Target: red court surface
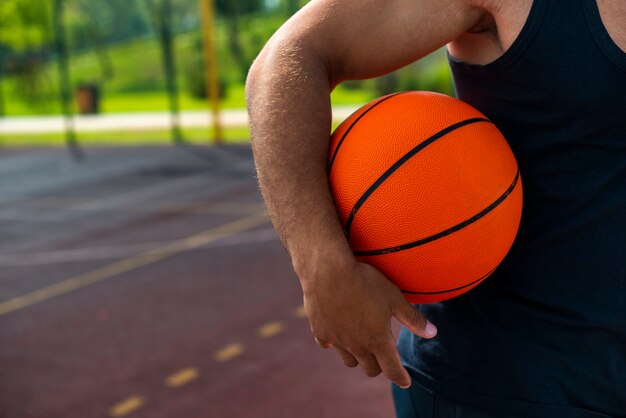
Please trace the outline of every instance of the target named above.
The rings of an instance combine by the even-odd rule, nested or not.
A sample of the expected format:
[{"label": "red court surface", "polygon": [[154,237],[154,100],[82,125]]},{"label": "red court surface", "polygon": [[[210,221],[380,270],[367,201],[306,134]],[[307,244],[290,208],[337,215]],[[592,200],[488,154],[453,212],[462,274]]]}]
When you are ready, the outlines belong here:
[{"label": "red court surface", "polygon": [[85,163],[73,163],[64,150],[4,150],[0,156],[0,370],[0,418],[48,417],[55,418],[123,417],[298,418],[346,417],[377,418],[394,416],[389,385],[383,377],[367,379],[359,369],[346,369],[333,351],[318,349],[310,333],[308,322],[302,316],[300,287],[287,257],[265,215],[254,176],[252,159],[247,147],[197,149],[155,148],[88,149]]}]

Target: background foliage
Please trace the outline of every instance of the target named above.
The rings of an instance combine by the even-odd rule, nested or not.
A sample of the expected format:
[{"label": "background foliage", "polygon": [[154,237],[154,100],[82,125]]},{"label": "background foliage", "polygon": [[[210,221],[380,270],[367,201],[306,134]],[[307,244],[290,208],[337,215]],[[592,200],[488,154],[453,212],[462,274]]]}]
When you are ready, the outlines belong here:
[{"label": "background foliage", "polygon": [[[73,88],[86,83],[99,86],[102,93],[102,112],[167,110],[165,79],[154,11],[163,0],[63,0],[65,29],[70,56],[71,79]],[[60,113],[55,44],[51,20],[53,0],[1,0],[0,5],[0,110],[7,115]],[[216,36],[225,107],[244,107],[243,85],[251,62],[275,30],[304,4],[306,0],[216,0],[217,21]],[[170,0],[172,29],[175,36],[174,53],[182,109],[206,108],[203,61],[198,0]],[[333,97],[334,103],[360,103],[391,91],[418,89],[452,92],[445,56],[438,53],[390,75],[374,80],[348,82],[338,88]]]}]

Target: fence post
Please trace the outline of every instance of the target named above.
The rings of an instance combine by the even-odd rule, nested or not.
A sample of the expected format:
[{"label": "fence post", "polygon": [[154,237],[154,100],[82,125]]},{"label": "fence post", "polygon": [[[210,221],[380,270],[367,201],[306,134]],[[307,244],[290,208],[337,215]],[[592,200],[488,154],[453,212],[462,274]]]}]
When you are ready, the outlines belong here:
[{"label": "fence post", "polygon": [[4,60],[2,56],[0,54],[0,118],[5,116],[5,110],[4,89],[3,78],[4,72],[3,74],[4,66]]},{"label": "fence post", "polygon": [[60,81],[60,94],[62,109],[64,117],[66,142],[69,149],[73,157],[77,160],[81,160],[83,155],[76,138],[74,122],[71,107],[71,88],[69,68],[69,63],[63,18],[63,0],[54,0],[53,5],[53,27],[55,34],[55,47],[58,58],[58,66]]},{"label": "fence post", "polygon": [[213,0],[199,0],[199,6],[201,14],[201,26],[203,37],[204,63],[205,62],[207,94],[210,99],[212,113],[213,127],[213,136],[216,144],[223,144],[223,139],[220,109],[220,94],[219,77],[217,61],[217,54],[214,37],[214,17],[215,17]]},{"label": "fence post", "polygon": [[173,38],[171,20],[171,0],[162,0],[158,21],[159,35],[161,43],[163,62],[166,78],[166,82],[169,100],[170,110],[172,125],[172,134],[174,141],[179,142],[183,140],[180,123],[180,108],[178,98],[178,88],[176,78],[176,73],[175,58],[173,50]]}]

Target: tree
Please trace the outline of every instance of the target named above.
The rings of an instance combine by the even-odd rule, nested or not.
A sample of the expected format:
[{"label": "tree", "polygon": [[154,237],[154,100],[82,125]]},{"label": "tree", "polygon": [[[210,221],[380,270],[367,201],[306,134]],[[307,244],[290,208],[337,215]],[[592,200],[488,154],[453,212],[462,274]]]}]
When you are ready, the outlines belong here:
[{"label": "tree", "polygon": [[284,0],[285,5],[285,9],[288,16],[292,16],[294,14],[298,11],[300,7],[300,3],[299,0]]},{"label": "tree", "polygon": [[[47,56],[46,50],[51,41],[49,36],[50,30],[51,12],[50,1],[41,2],[37,0],[1,0],[0,5],[0,48],[2,52],[0,56],[0,82],[5,74],[10,73],[16,74],[19,88],[26,98],[33,100],[37,98],[37,94],[42,88],[43,83],[40,77],[40,70]],[[0,115],[4,114],[3,91],[0,84]]]},{"label": "tree", "polygon": [[263,10],[264,4],[264,0],[215,0],[215,5],[217,12],[223,14],[228,15],[229,11],[233,9],[236,10],[237,14],[244,15],[257,12]]},{"label": "tree", "polygon": [[39,49],[50,41],[49,36],[51,11],[49,1],[31,0],[3,0],[0,3],[0,44],[4,45],[16,51],[23,51]]},{"label": "tree", "polygon": [[[246,56],[241,40],[240,33],[240,16],[261,11],[265,3],[261,0],[217,0],[215,4],[218,13],[226,17],[227,27],[227,40],[230,53],[238,69],[244,73],[249,66],[252,58]],[[243,73],[239,75],[242,78],[246,75]]]}]

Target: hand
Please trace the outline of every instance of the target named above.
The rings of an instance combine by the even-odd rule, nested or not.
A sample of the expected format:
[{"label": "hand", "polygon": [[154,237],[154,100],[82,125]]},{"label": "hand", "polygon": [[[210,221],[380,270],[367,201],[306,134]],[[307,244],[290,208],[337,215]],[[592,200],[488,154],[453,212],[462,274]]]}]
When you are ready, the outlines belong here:
[{"label": "hand", "polygon": [[374,377],[382,372],[391,381],[403,388],[408,388],[411,383],[410,377],[401,363],[391,328],[391,317],[394,316],[412,332],[424,338],[431,338],[436,335],[437,329],[422,316],[420,312],[407,302],[399,289],[374,268],[366,264],[357,262],[336,271],[327,271],[317,270],[315,278],[307,278],[302,281],[310,284],[303,287],[305,313],[310,322],[312,332],[318,344],[324,348],[334,348],[338,353],[347,367],[355,367],[359,364],[367,376]]}]

